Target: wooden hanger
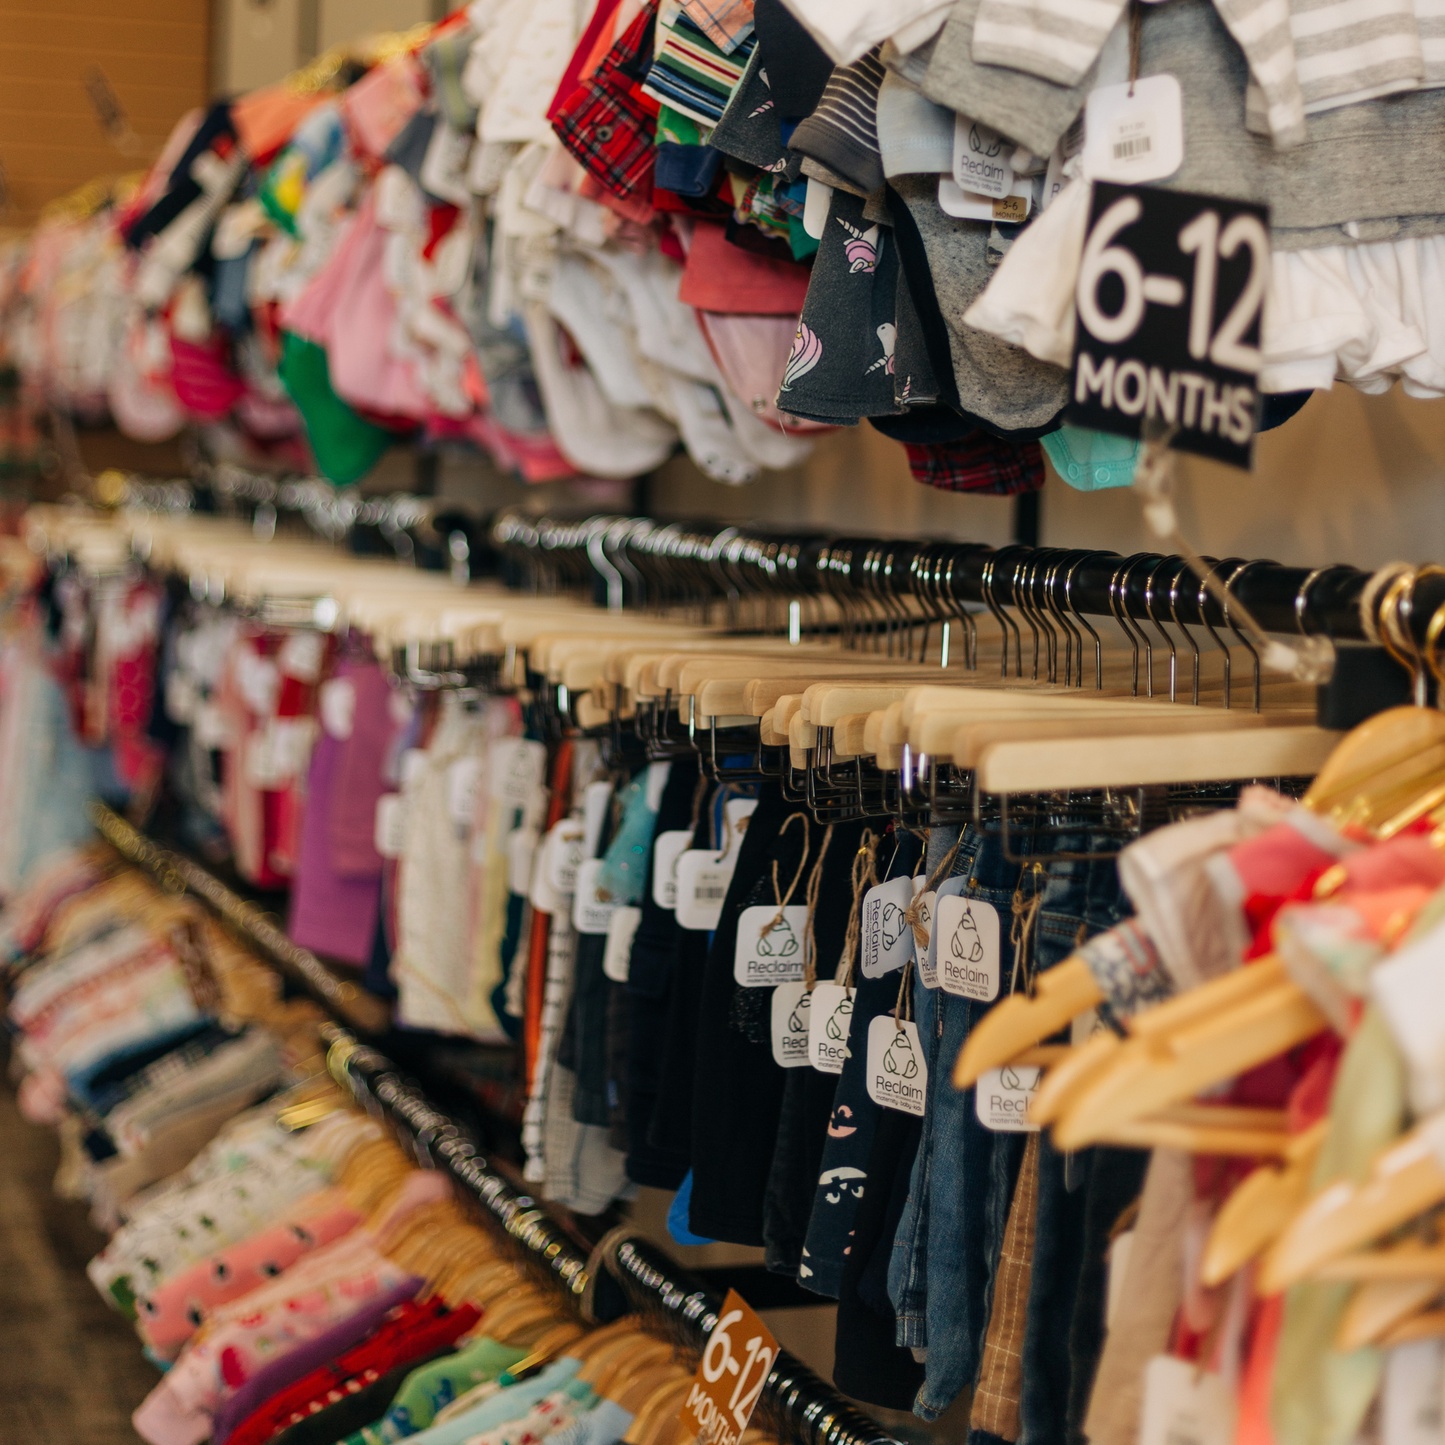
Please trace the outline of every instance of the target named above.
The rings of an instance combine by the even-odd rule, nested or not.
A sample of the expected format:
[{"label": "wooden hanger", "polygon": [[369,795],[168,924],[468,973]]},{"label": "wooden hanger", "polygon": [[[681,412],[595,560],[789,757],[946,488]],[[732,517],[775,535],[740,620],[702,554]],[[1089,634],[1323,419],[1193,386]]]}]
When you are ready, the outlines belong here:
[{"label": "wooden hanger", "polygon": [[680,1378],[671,1379],[658,1386],[639,1411],[623,1438],[624,1445],[667,1445],[678,1426],[678,1412],[691,1387],[692,1377],[684,1375]]},{"label": "wooden hanger", "polygon": [[1443,1283],[1438,1279],[1412,1279],[1375,1280],[1363,1283],[1355,1290],[1341,1319],[1335,1342],[1335,1349],[1346,1353],[1381,1341],[1440,1295]]}]

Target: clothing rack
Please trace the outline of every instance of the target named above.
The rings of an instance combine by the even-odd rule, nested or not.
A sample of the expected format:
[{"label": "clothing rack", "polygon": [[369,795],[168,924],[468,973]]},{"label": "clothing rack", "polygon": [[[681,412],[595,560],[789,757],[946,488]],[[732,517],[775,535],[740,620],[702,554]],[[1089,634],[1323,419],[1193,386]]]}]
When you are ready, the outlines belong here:
[{"label": "clothing rack", "polygon": [[[382,1053],[357,1038],[378,1036],[386,1026],[385,1005],[330,972],[314,954],[291,943],[266,916],[190,859],[159,846],[104,804],[95,802],[90,812],[101,835],[128,861],[150,873],[166,890],[197,895],[280,972],[306,989],[339,1022],[322,1026],[333,1071],[369,1112],[382,1114],[403,1137],[422,1163],[441,1170],[511,1240],[524,1259],[568,1297],[588,1321],[601,1324],[636,1311],[694,1355],[700,1353],[722,1313],[723,1296],[674,1263],[662,1250],[622,1228],[609,1233],[590,1254],[533,1197],[523,1192],[475,1147],[462,1124],[435,1107],[422,1089]],[[781,1349],[763,1389],[758,1407],[783,1438],[798,1445],[887,1445],[892,1440],[877,1423],[841,1397],[803,1363]]]},{"label": "clothing rack", "polygon": [[[645,518],[538,519],[509,511],[494,520],[490,534],[512,576],[552,585],[594,585],[609,606],[748,597],[784,599],[828,594],[846,608],[873,606],[884,612],[907,599],[918,609],[910,619],[919,623],[963,605],[1029,609],[1045,620],[1084,614],[1164,624],[1228,627],[1233,620],[1180,556],[1054,548],[768,533],[732,526],[720,528]],[[1361,615],[1361,602],[1373,573],[1347,564],[1311,569],[1237,557],[1203,560],[1267,632],[1323,634],[1335,640],[1372,640]],[[1422,645],[1433,613],[1445,602],[1445,572],[1425,571],[1401,607],[1399,620]],[[1376,631],[1383,588],[1370,599]]]}]

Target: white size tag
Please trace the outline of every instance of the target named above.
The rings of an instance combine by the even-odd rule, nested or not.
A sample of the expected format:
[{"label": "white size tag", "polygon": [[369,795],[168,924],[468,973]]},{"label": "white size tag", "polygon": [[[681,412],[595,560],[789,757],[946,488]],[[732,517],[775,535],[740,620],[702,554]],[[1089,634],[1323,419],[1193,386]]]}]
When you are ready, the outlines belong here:
[{"label": "white size tag", "polygon": [[937,907],[937,946],[935,954],[939,984],[947,992],[987,1003],[998,996],[1000,981],[999,921],[997,911],[987,902],[959,895],[940,897]]},{"label": "white size tag", "polygon": [[660,808],[663,792],[670,774],[672,764],[667,761],[653,762],[648,766],[645,777],[646,809],[655,814]]},{"label": "white size tag", "polygon": [[613,794],[613,786],[610,781],[602,780],[588,784],[584,792],[583,805],[584,847],[586,855],[590,857],[598,853],[608,808]]},{"label": "white size tag", "polygon": [[771,1031],[773,1059],[781,1068],[805,1067],[810,1061],[810,1044],[809,1027],[813,994],[807,990],[802,982],[780,984],[774,991],[771,1001]]},{"label": "white size tag", "polygon": [[919,956],[919,973],[927,988],[938,988],[937,955],[939,940],[937,925],[938,910],[941,899],[962,894],[967,888],[967,876],[960,875],[946,880],[933,892],[924,896],[924,903],[920,905],[920,916],[926,909],[928,916],[924,923],[930,933],[927,949]]},{"label": "white size tag", "polygon": [[832,187],[809,176],[807,180],[803,217],[803,228],[809,237],[820,241],[823,237],[829,213],[833,191]]},{"label": "white size tag", "polygon": [[958,218],[1011,223],[1020,223],[1027,219],[1032,206],[1033,182],[1028,178],[1016,179],[1006,195],[996,198],[961,189],[950,176],[940,175],[937,202],[946,214]]},{"label": "white size tag", "polygon": [[853,992],[840,985],[829,983],[818,983],[813,990],[809,1024],[809,1061],[814,1068],[827,1073],[841,1073],[848,1051],[847,1042],[854,1000]]},{"label": "white size tag", "polygon": [[994,198],[1007,196],[1013,185],[1012,150],[998,133],[987,126],[957,114],[955,122],[953,158],[953,180],[963,190]]},{"label": "white size tag", "polygon": [[332,678],[321,685],[318,694],[318,710],[322,728],[332,737],[341,741],[348,740],[352,736],[357,697],[354,683],[348,678]]},{"label": "white size tag", "polygon": [[478,796],[482,775],[482,758],[472,756],[458,759],[449,766],[447,778],[448,814],[452,821],[461,828],[471,828],[475,821]]},{"label": "white size tag", "polygon": [[406,805],[401,793],[388,793],[378,798],[374,822],[374,847],[380,856],[387,859],[400,857],[404,840]]},{"label": "white size tag", "polygon": [[604,975],[613,982],[626,983],[630,973],[630,955],[634,937],[641,920],[641,909],[634,906],[618,905],[612,909],[607,928],[607,940],[603,961]]},{"label": "white size tag", "polygon": [[1182,91],[1175,75],[1164,73],[1120,84],[1097,87],[1087,98],[1085,110],[1085,141],[1082,154],[1083,175],[1088,179],[1130,184],[1162,180],[1174,174],[1183,161]]},{"label": "white size tag", "polygon": [[519,828],[508,836],[506,844],[508,886],[511,893],[526,896],[530,890],[535,856],[539,841],[539,834],[535,829]]},{"label": "white size tag", "polygon": [[740,912],[735,949],[734,974],[736,983],[744,987],[765,987],[801,981],[804,975],[804,945],[808,911],[806,906],[790,905],[782,910],[782,917],[770,931],[763,932],[778,915],[777,905],[771,904],[748,907]]},{"label": "white size tag", "polygon": [[677,882],[676,871],[679,858],[690,846],[693,836],[692,830],[673,830],[658,834],[654,844],[654,859],[652,883],[652,898],[657,906],[668,911],[674,910],[677,905]]},{"label": "white size tag", "polygon": [[999,1069],[990,1070],[981,1075],[975,1086],[975,1112],[977,1120],[986,1128],[995,1132],[1037,1132],[1039,1125],[1028,1122],[1028,1109],[1043,1072],[1042,1068],[1007,1065]]},{"label": "white size tag", "polygon": [[906,1020],[895,1023],[891,1012],[871,1019],[868,1030],[866,1087],[870,1098],[880,1106],[922,1117],[925,1112],[927,1072],[916,1024]]},{"label": "white size tag", "polygon": [[232,733],[229,721],[223,709],[213,701],[202,701],[196,705],[192,727],[196,743],[203,749],[218,750],[231,747]]},{"label": "white size tag", "polygon": [[401,753],[398,765],[398,777],[401,790],[405,793],[416,784],[425,768],[427,761],[427,752],[422,748],[408,748]]},{"label": "white size tag", "polygon": [[1201,1369],[1197,1364],[1167,1355],[1157,1355],[1147,1365],[1144,1376],[1144,1394],[1139,1433],[1139,1445],[1234,1445],[1236,1414],[1234,1395],[1221,1376]]},{"label": "white size tag", "polygon": [[546,858],[548,880],[555,891],[563,895],[572,894],[576,887],[578,871],[584,860],[584,831],[582,822],[574,818],[568,818],[559,822],[553,830]]},{"label": "white size tag", "polygon": [[676,871],[676,914],[679,925],[692,930],[711,931],[716,929],[720,920],[722,908],[736,863],[736,857],[722,857],[710,849],[688,849],[679,856]]},{"label": "white size tag", "polygon": [[864,896],[861,907],[861,964],[864,977],[876,978],[903,967],[914,954],[914,938],[912,928],[906,920],[906,914],[914,896],[914,880],[908,877],[899,877],[873,887]]},{"label": "white size tag", "polygon": [[491,749],[490,794],[494,801],[515,807],[524,807],[533,793],[543,786],[546,761],[546,747],[541,742],[518,738],[503,738],[494,742]]},{"label": "white size tag", "polygon": [[1445,1363],[1445,1343],[1438,1339],[1426,1339],[1397,1346],[1387,1353],[1381,1396],[1381,1445],[1438,1445],[1445,1436],[1445,1423],[1442,1419],[1442,1367]]},{"label": "white size tag", "polygon": [[568,897],[558,891],[552,882],[553,871],[551,857],[557,842],[559,823],[543,836],[535,851],[533,867],[528,892],[529,901],[534,909],[549,915],[568,910]]},{"label": "white size tag", "polygon": [[604,860],[591,858],[582,862],[577,870],[573,906],[573,924],[579,934],[606,935],[612,915],[617,906],[610,893],[598,886]]}]

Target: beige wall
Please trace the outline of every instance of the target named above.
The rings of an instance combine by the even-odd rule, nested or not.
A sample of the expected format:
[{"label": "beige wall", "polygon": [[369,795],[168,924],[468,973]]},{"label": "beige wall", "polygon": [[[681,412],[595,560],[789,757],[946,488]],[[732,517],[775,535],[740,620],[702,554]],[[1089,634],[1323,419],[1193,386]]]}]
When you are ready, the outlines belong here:
[{"label": "beige wall", "polygon": [[[207,0],[0,0],[0,152],[11,203],[0,224],[18,227],[32,225],[42,206],[99,176],[143,169],[184,111],[205,102],[208,92],[209,46]],[[104,134],[85,89],[84,76],[94,66],[104,72],[135,134],[134,144],[121,151]]]}]

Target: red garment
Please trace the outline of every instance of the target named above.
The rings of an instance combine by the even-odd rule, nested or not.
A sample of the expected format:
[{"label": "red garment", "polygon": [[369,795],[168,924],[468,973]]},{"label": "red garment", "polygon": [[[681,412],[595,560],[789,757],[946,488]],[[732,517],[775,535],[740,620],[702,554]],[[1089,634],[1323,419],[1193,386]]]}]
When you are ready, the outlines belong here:
[{"label": "red garment", "polygon": [[448,1347],[481,1320],[481,1312],[469,1303],[452,1310],[438,1298],[424,1302],[408,1301],[397,1307],[368,1339],[287,1387],[242,1421],[228,1437],[227,1445],[260,1445],[327,1402],[326,1396],[349,1381],[369,1374],[372,1380],[402,1365]]},{"label": "red garment", "polygon": [[1234,1445],[1276,1445],[1269,1416],[1274,1371],[1283,1319],[1284,1295],[1278,1294],[1264,1299],[1257,1309],[1239,1393],[1239,1410]]},{"label": "red garment", "polygon": [[1037,441],[1018,442],[1006,441],[978,431],[958,442],[930,444],[903,443],[914,480],[939,489],[986,495],[1010,496],[1040,489],[1045,479],[1041,448]]},{"label": "red garment", "polygon": [[812,269],[799,263],[755,254],[727,241],[723,224],[699,220],[695,228],[678,294],[680,302],[708,312],[726,314],[781,315],[796,319],[801,313]]},{"label": "red garment", "polygon": [[622,0],[600,0],[575,50],[566,67],[546,114],[549,123],[554,120],[567,99],[572,96],[587,77],[583,74],[598,47],[604,30],[610,23],[620,6]]}]

